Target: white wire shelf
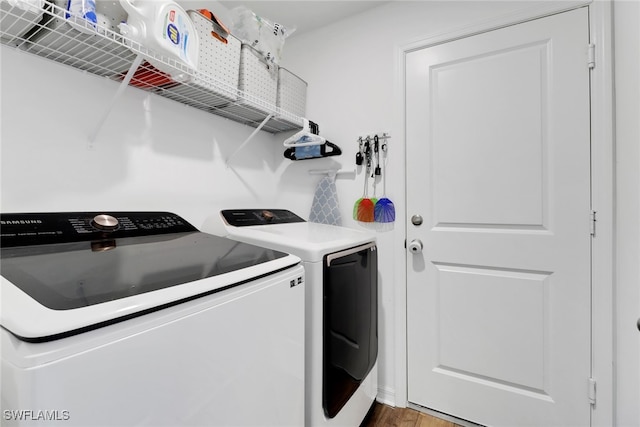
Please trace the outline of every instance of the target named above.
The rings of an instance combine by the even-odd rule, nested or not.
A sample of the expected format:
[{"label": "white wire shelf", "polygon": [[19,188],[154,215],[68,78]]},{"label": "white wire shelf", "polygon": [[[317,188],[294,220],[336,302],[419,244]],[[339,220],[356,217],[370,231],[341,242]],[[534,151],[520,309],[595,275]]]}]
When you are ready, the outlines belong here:
[{"label": "white wire shelf", "polygon": [[204,111],[256,128],[263,124],[261,129],[271,133],[300,129],[303,125],[303,118],[231,86],[210,75],[190,69],[181,63],[161,56],[138,43],[121,35],[116,28],[117,23],[100,22],[96,29],[87,24],[83,33],[72,27],[65,19],[65,10],[57,4],[47,1],[43,10],[36,13],[12,6],[4,0],[0,0],[0,41],[4,45],[100,76],[106,77],[115,81],[122,81],[138,55],[153,58],[154,62],[166,65],[180,73],[189,76],[189,81],[185,83],[176,82],[169,76],[145,61],[138,67],[129,85]]}]

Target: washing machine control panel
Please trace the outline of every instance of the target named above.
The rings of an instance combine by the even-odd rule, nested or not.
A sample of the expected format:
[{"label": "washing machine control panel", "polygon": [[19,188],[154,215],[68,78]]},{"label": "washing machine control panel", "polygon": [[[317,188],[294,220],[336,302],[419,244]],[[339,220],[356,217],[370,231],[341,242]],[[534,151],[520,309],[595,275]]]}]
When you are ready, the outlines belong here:
[{"label": "washing machine control panel", "polygon": [[178,215],[167,212],[65,212],[63,213],[32,213],[0,214],[1,238],[3,247],[23,246],[98,240],[145,236],[151,235],[197,231],[198,230]]},{"label": "washing machine control panel", "polygon": [[279,209],[240,209],[238,210],[225,210],[221,211],[221,214],[228,225],[237,227],[246,226],[252,226],[274,224],[279,224],[300,222],[304,222],[306,221],[289,210]]}]

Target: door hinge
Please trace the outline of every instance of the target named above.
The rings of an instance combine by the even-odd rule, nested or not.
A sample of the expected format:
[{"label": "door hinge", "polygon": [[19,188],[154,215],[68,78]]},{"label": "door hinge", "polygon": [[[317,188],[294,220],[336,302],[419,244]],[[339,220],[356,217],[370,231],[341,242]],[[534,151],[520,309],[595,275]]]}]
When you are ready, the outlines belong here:
[{"label": "door hinge", "polygon": [[595,44],[592,43],[588,45],[587,56],[587,58],[588,68],[591,69],[595,68]]},{"label": "door hinge", "polygon": [[596,211],[591,210],[591,230],[590,232],[591,236],[595,237],[596,235],[596,221],[597,223],[596,215]]},{"label": "door hinge", "polygon": [[589,401],[591,405],[595,405],[596,403],[596,380],[593,378],[589,378],[588,381],[588,395]]}]

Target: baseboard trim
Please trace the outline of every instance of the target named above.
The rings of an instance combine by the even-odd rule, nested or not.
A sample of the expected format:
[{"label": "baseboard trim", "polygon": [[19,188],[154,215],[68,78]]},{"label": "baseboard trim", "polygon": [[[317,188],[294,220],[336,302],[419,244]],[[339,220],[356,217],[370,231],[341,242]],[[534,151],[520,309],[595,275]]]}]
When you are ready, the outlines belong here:
[{"label": "baseboard trim", "polygon": [[407,407],[432,416],[436,418],[442,419],[453,423],[459,426],[466,427],[482,427],[482,425],[478,424],[462,419],[440,412],[415,404],[409,403]]},{"label": "baseboard trim", "polygon": [[[378,387],[378,393],[376,399],[377,402],[390,406],[396,407],[396,401],[395,390],[388,387]],[[399,407],[406,407],[403,405]]]}]

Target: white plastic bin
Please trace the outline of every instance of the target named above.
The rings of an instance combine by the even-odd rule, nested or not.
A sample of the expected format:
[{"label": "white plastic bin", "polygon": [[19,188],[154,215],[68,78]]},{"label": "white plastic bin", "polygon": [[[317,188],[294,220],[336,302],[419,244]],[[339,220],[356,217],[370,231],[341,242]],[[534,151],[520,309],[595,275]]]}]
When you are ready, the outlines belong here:
[{"label": "white plastic bin", "polygon": [[249,45],[242,45],[240,66],[239,83],[239,88],[243,95],[248,105],[251,105],[266,112],[271,112],[275,110],[277,94],[277,70],[272,69],[277,65],[267,63],[263,58],[261,54]]},{"label": "white plastic bin", "polygon": [[212,30],[221,35],[222,31],[218,25],[194,9],[187,12],[198,32],[199,40],[199,54],[197,70],[193,79],[187,84],[181,84],[166,90],[174,95],[194,98],[204,105],[216,107],[238,100],[237,92],[239,81],[239,76],[241,49],[241,42],[232,35],[226,36],[227,43],[222,42],[212,35]]},{"label": "white plastic bin", "polygon": [[242,122],[249,124],[259,124],[267,115],[276,113],[277,83],[277,66],[273,64],[268,65],[260,53],[248,45],[242,44],[239,77],[239,101],[218,111],[219,114],[236,119],[242,118]]},{"label": "white plastic bin", "polygon": [[44,0],[34,0],[23,3],[16,3],[13,5],[7,0],[0,0],[0,28],[1,38],[6,41],[11,42],[16,45],[20,44],[21,40],[19,39],[39,22],[43,14]]},{"label": "white plastic bin", "polygon": [[117,1],[96,1],[96,8],[99,27],[111,31],[111,33],[102,30],[103,34],[85,34],[71,27],[65,18],[67,0],[47,0],[41,28],[28,36],[28,42],[21,46],[26,51],[100,75],[111,76],[118,72],[126,72],[136,56],[128,48],[121,44],[121,37],[115,34],[119,23],[127,19],[127,14]]},{"label": "white plastic bin", "polygon": [[279,68],[278,79],[277,102],[277,107],[281,108],[281,109],[300,117],[306,117],[306,105],[307,83],[299,77],[288,70],[284,68]]}]

